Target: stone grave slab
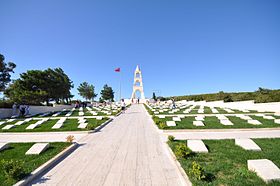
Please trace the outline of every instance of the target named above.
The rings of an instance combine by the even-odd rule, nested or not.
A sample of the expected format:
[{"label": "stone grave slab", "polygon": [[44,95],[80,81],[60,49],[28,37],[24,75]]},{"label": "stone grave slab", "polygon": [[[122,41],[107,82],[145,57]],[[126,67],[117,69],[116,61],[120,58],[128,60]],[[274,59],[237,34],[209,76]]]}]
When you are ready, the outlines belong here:
[{"label": "stone grave slab", "polygon": [[198,112],[199,113],[201,114],[204,113],[204,109],[199,109]]},{"label": "stone grave slab", "polygon": [[88,123],[81,123],[77,126],[79,127],[77,128],[84,129],[87,127]]},{"label": "stone grave slab", "polygon": [[280,116],[280,113],[274,113],[275,116]]},{"label": "stone grave slab", "polygon": [[272,116],[263,116],[264,119],[273,120],[274,120],[276,119]]},{"label": "stone grave slab", "polygon": [[166,121],[166,125],[169,126],[176,126],[176,125],[175,121]]},{"label": "stone grave slab", "polygon": [[14,124],[16,125],[21,125],[25,123],[25,121],[23,120],[21,121],[19,121]]},{"label": "stone grave slab", "polygon": [[6,121],[8,122],[7,123],[15,121],[15,119],[10,119]]},{"label": "stone grave slab", "polygon": [[9,143],[0,143],[0,152],[8,148],[9,148]]},{"label": "stone grave slab", "polygon": [[248,120],[246,121],[250,124],[257,125],[261,125],[262,123],[260,121],[251,119],[252,120]]},{"label": "stone grave slab", "polygon": [[224,108],[225,111],[229,113],[234,113],[234,111],[230,109],[226,108]]},{"label": "stone grave slab", "polygon": [[244,115],[239,115],[237,116],[244,120],[253,120],[250,116]]},{"label": "stone grave slab", "polygon": [[84,116],[84,112],[79,112],[78,115],[80,116]]},{"label": "stone grave slab", "polygon": [[261,151],[261,149],[253,140],[249,139],[235,139],[235,145],[237,145],[241,147],[246,150],[259,151]]},{"label": "stone grave slab", "polygon": [[226,126],[233,125],[234,125],[231,121],[227,119],[222,119],[224,120],[220,120],[220,123],[223,125],[228,125]]},{"label": "stone grave slab", "polygon": [[5,123],[7,122],[5,121],[1,121],[0,124],[0,126],[4,124]]},{"label": "stone grave slab", "polygon": [[54,114],[51,116],[56,117],[62,113],[60,112],[58,112]]},{"label": "stone grave slab", "polygon": [[256,172],[257,175],[267,183],[268,183],[275,180],[280,180],[280,169],[271,161],[267,159],[259,159],[255,160],[249,160],[247,161],[248,169],[251,171]]},{"label": "stone grave slab", "polygon": [[66,118],[62,118],[58,120],[56,124],[51,128],[53,129],[58,129],[62,127],[64,122],[66,121]]},{"label": "stone grave slab", "polygon": [[154,114],[160,114],[160,112],[154,112]]},{"label": "stone grave slab", "polygon": [[160,119],[164,119],[166,117],[164,115],[160,115],[158,116]]},{"label": "stone grave slab", "polygon": [[204,121],[204,118],[206,117],[202,116],[196,116],[195,119],[197,121]]},{"label": "stone grave slab", "polygon": [[97,115],[96,120],[102,120],[104,118],[102,116],[98,116]]},{"label": "stone grave slab", "polygon": [[203,122],[201,121],[193,121],[193,125],[198,126],[205,126]]},{"label": "stone grave slab", "polygon": [[187,140],[187,145],[193,152],[200,153],[208,153],[208,150],[206,146],[205,145],[202,140]]},{"label": "stone grave slab", "polygon": [[212,113],[218,113],[220,112],[216,109],[215,108],[211,109]]},{"label": "stone grave slab", "polygon": [[68,117],[72,115],[72,111],[70,112],[69,112],[64,116]]},{"label": "stone grave slab", "polygon": [[228,118],[224,115],[216,115],[216,117],[220,120],[228,120]]},{"label": "stone grave slab", "polygon": [[275,119],[274,122],[278,124],[280,124],[280,119]]},{"label": "stone grave slab", "polygon": [[15,125],[6,125],[6,126],[1,129],[3,130],[8,130],[15,127]]},{"label": "stone grave slab", "polygon": [[38,155],[45,151],[49,147],[49,143],[37,143],[35,144],[24,154],[29,155]]},{"label": "stone grave slab", "polygon": [[265,114],[255,114],[255,116],[261,117],[265,116]]},{"label": "stone grave slab", "polygon": [[173,117],[172,120],[175,121],[181,121],[181,118],[179,117]]}]

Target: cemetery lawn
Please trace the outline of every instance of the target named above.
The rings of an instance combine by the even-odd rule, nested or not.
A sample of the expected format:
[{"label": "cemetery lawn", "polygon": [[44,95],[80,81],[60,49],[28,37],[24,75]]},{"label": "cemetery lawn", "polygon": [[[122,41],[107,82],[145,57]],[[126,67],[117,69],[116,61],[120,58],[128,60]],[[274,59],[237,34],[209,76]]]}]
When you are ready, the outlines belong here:
[{"label": "cemetery lawn", "polygon": [[[46,151],[39,155],[25,155],[26,151],[35,143],[12,143],[10,144],[10,148],[0,152],[0,161],[5,160],[17,160],[24,161],[25,176],[27,176],[33,171],[40,166],[49,160],[69,146],[72,144],[70,143],[57,142],[55,143],[50,143],[50,146]],[[8,182],[7,181],[4,175],[4,173],[2,168],[1,166],[0,173],[0,180],[1,186],[9,186],[15,184],[15,183],[20,180],[12,180]]]},{"label": "cemetery lawn", "polygon": [[[178,160],[188,176],[193,185],[206,186],[220,186],[224,185],[237,186],[260,186],[264,185],[275,186],[279,186],[280,182],[273,182],[269,184],[265,184],[255,173],[249,171],[247,167],[247,160],[254,159],[267,159],[271,160],[274,164],[280,167],[280,160],[279,156],[280,152],[280,139],[254,139],[255,142],[261,147],[262,151],[257,152],[251,151],[247,151],[238,146],[235,145],[234,140],[203,140],[209,151],[209,153],[204,153],[196,154],[186,159],[182,158],[178,158]],[[193,161],[195,161],[201,165],[204,169],[206,173],[207,177],[207,181],[197,180],[191,172],[192,164]],[[176,145],[182,143],[186,143],[186,141],[176,141],[168,143],[173,151],[174,151]]]},{"label": "cemetery lawn", "polygon": [[[254,116],[250,116],[252,119],[256,119],[262,123],[261,125],[254,125],[250,124],[245,120],[239,118],[235,116],[227,116],[227,118],[235,125],[231,125],[225,126],[227,125],[222,125],[217,117],[213,116],[206,116],[203,122],[205,126],[198,127],[193,125],[193,121],[195,121],[195,117],[193,116],[189,116],[182,119],[181,120],[183,121],[176,121],[176,126],[172,127],[165,126],[167,127],[163,128],[168,130],[177,129],[228,129],[249,128],[275,128],[280,127],[280,124],[274,123],[274,120],[269,120],[261,118],[263,117]],[[172,117],[167,117],[163,119],[158,119],[158,120],[166,122],[167,121],[172,121]]]},{"label": "cemetery lawn", "polygon": [[[2,125],[1,126],[0,132],[53,132],[72,131],[87,131],[87,129],[82,129],[78,128],[78,119],[67,119],[64,123],[62,127],[58,129],[52,129],[52,128],[56,123],[59,120],[57,119],[50,119],[37,127],[33,129],[27,130],[25,129],[31,124],[33,124],[37,122],[39,120],[32,120],[29,122],[22,125],[20,125],[8,130],[1,130],[6,124]],[[85,119],[88,121],[88,125],[92,125],[95,128],[99,126],[105,122],[108,121],[108,118],[103,118],[102,120],[90,119]]]}]

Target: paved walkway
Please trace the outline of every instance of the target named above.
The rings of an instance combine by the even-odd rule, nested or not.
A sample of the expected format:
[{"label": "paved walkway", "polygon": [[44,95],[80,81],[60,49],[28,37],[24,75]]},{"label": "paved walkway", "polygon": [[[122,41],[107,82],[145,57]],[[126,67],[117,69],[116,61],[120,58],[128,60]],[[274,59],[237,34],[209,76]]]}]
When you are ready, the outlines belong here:
[{"label": "paved walkway", "polygon": [[187,184],[169,153],[167,149],[150,118],[142,105],[133,105],[128,109],[127,113],[118,117],[110,124],[97,133],[89,134],[78,142],[84,144],[71,154],[64,160],[40,178],[34,181],[33,184],[44,185],[81,185],[85,186],[90,185],[158,185],[162,186],[165,185],[187,185]]}]

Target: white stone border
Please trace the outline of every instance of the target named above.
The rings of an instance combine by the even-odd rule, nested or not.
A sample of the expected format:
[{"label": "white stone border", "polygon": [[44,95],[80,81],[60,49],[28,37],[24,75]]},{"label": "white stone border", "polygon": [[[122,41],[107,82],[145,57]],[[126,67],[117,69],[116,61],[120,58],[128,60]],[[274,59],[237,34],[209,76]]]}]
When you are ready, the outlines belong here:
[{"label": "white stone border", "polygon": [[33,171],[29,176],[13,185],[16,186],[26,186],[30,184],[33,180],[42,174],[50,168],[54,166],[61,160],[65,158],[70,154],[76,149],[78,148],[78,144],[76,143],[74,143],[51,159]]}]

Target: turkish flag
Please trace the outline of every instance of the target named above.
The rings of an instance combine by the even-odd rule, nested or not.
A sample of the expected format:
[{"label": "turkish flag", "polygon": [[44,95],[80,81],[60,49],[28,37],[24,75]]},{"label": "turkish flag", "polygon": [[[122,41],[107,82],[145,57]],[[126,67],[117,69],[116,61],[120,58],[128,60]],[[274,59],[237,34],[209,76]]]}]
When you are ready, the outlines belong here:
[{"label": "turkish flag", "polygon": [[120,72],[122,70],[120,68],[116,68],[115,71],[116,72]]}]

